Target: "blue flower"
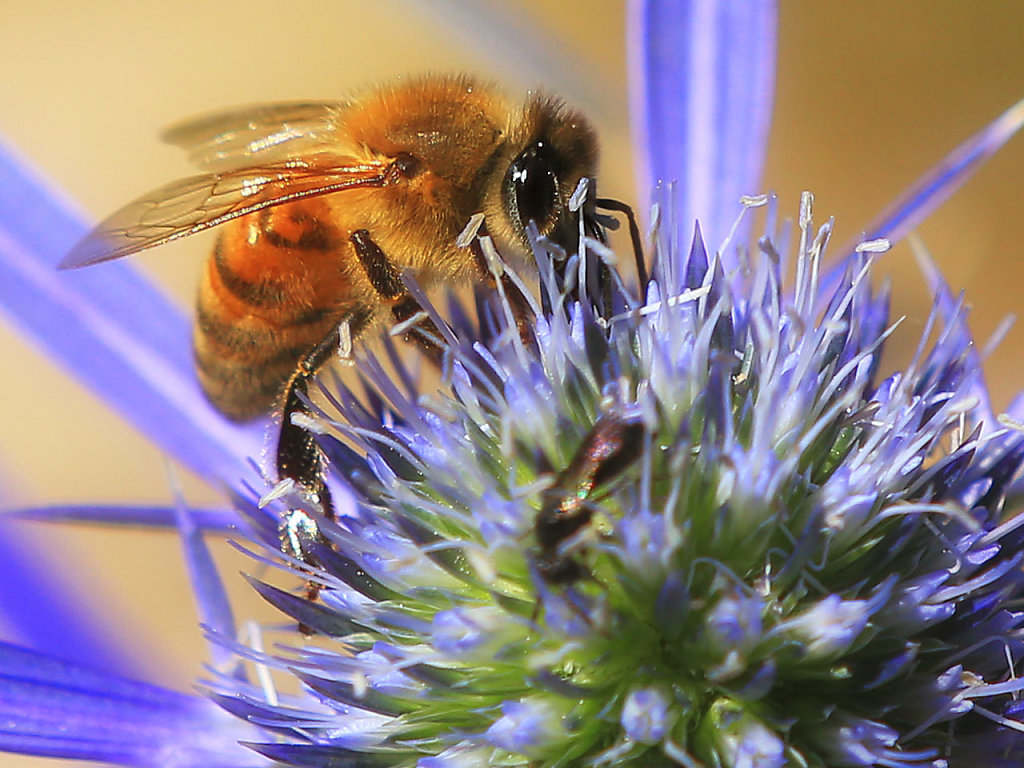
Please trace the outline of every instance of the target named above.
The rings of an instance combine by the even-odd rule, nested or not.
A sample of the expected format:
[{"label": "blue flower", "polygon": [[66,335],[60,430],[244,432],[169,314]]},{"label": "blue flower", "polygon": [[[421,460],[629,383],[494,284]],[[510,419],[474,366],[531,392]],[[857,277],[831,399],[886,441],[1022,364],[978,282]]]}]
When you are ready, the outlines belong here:
[{"label": "blue flower", "polygon": [[[190,377],[185,324],[125,263],[66,279],[49,268],[85,228],[8,157],[0,155],[0,209],[14,213],[0,228],[0,302],[48,349],[95,387],[116,367],[118,406],[173,455],[231,490],[239,513],[198,515],[186,509],[125,511],[127,520],[174,524],[182,535],[214,658],[200,697],[98,673],[25,648],[0,645],[0,749],[134,765],[443,766],[609,764],[892,766],[1024,764],[1024,724],[1019,707],[1023,577],[1020,516],[1024,447],[1019,406],[998,419],[988,400],[963,305],[925,262],[935,305],[914,360],[894,372],[881,364],[884,343],[901,329],[870,279],[874,262],[1022,125],[1023,102],[960,147],[879,218],[862,241],[831,256],[831,222],[815,226],[812,196],[804,194],[795,228],[780,222],[774,197],[756,194],[771,99],[775,9],[768,3],[648,3],[633,6],[631,36],[639,141],[648,149],[647,177],[662,182],[653,203],[652,281],[632,290],[613,267],[607,296],[591,297],[574,282],[575,266],[608,254],[588,239],[561,281],[555,247],[535,242],[541,294],[532,340],[519,337],[501,294],[482,298],[476,315],[453,306],[449,318],[423,302],[447,335],[442,387],[429,395],[399,361],[390,372],[373,356],[360,357],[361,393],[328,380],[329,405],[314,418],[346,515],[319,525],[324,538],[301,563],[278,550],[276,518],[256,503],[265,485],[246,462],[261,446],[250,430],[226,426],[204,403]],[[317,601],[254,578],[253,588],[290,618],[286,648],[272,653],[242,640],[199,533],[230,528],[247,537],[255,558],[320,585]],[[320,636],[307,643],[296,624]]]}]

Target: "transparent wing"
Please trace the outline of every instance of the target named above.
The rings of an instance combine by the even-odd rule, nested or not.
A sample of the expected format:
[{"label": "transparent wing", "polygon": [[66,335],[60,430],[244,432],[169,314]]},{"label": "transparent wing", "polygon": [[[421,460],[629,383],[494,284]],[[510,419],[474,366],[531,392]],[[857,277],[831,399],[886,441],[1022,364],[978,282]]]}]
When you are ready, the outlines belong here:
[{"label": "transparent wing", "polygon": [[297,156],[309,155],[330,150],[336,143],[336,133],[339,117],[347,106],[341,103],[296,102],[239,107],[193,118],[171,126],[162,135],[163,140],[187,151],[191,162],[202,170],[218,172],[256,165],[276,164]]},{"label": "transparent wing", "polygon": [[386,162],[358,162],[351,158],[328,157],[293,159],[287,163],[247,168],[235,171],[197,175],[167,184],[133,201],[103,221],[72,249],[59,268],[74,268],[119,258],[193,234],[254,211],[307,197],[332,193],[354,188],[382,186],[388,166]]}]

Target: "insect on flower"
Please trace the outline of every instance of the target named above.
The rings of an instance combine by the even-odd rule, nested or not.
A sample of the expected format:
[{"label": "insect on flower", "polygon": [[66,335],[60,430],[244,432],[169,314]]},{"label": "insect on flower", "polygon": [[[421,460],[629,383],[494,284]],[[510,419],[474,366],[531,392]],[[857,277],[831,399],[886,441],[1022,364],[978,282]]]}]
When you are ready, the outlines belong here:
[{"label": "insect on flower", "polygon": [[534,533],[539,549],[537,568],[542,578],[550,584],[565,585],[573,583],[586,575],[586,569],[567,551],[567,545],[593,520],[594,508],[590,498],[593,493],[619,475],[639,457],[645,432],[639,414],[620,409],[613,409],[602,414],[584,438],[569,464],[557,477],[556,482],[542,494],[542,506],[534,522]]},{"label": "insect on flower", "polygon": [[[276,402],[282,418],[275,456],[278,479],[294,481],[307,499],[331,517],[333,508],[323,477],[325,460],[312,435],[292,418],[307,411],[308,381],[351,339],[391,320],[430,327],[401,279],[409,271],[421,286],[492,281],[481,250],[457,242],[474,214],[483,213],[486,230],[504,257],[524,259],[531,251],[526,227],[533,221],[539,234],[572,254],[581,229],[603,239],[594,211],[598,205],[631,215],[627,207],[615,201],[588,201],[579,212],[571,210],[570,198],[582,180],[594,178],[598,142],[587,120],[556,99],[535,94],[515,106],[493,89],[466,77],[423,77],[386,85],[348,102],[267,105],[231,110],[179,124],[167,131],[166,140],[187,150],[204,173],[167,184],[133,201],[105,220],[72,250],[61,267],[79,267],[125,256],[220,225],[220,233],[204,270],[198,294],[193,352],[202,389],[215,407],[232,420],[246,420],[268,413]],[[428,334],[411,333],[407,337],[429,349]]]}]

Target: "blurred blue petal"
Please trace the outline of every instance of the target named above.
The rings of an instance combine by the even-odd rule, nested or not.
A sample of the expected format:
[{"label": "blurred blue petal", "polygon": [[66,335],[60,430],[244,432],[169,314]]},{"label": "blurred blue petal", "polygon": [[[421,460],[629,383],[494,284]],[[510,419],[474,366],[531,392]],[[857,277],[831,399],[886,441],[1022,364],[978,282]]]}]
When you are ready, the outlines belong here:
[{"label": "blurred blue petal", "polygon": [[87,597],[68,585],[66,573],[56,568],[51,556],[34,554],[37,541],[18,531],[15,525],[3,524],[0,528],[0,582],[3,586],[2,616],[4,624],[16,633],[21,642],[63,659],[95,665],[122,674],[136,674],[144,667],[143,658],[116,638],[117,628],[101,624],[96,616],[89,617]]},{"label": "blurred blue petal", "polygon": [[894,242],[901,239],[928,216],[947,199],[990,157],[1024,126],[1024,99],[1011,107],[986,127],[965,141],[913,185],[866,228],[865,240],[886,238]]},{"label": "blurred blue petal", "polygon": [[89,227],[73,213],[68,201],[17,161],[14,152],[0,143],[0,260],[0,307],[47,355],[68,370],[170,455],[207,480],[238,488],[240,478],[253,476],[245,457],[259,455],[264,443],[259,428],[234,426],[217,414],[201,395],[193,372],[187,318],[129,263],[112,263],[99,268],[58,273],[54,266]]},{"label": "blurred blue petal", "polygon": [[[71,273],[56,272],[54,265],[87,228],[62,196],[17,162],[12,151],[0,147],[0,282],[0,308],[52,358],[60,362],[166,451],[211,482],[241,487],[241,479],[254,475],[245,458],[259,453],[263,443],[259,428],[241,428],[228,424],[213,411],[200,394],[193,375],[187,323],[184,315],[127,263]],[[0,566],[5,595],[2,608],[6,623],[25,641],[59,657],[102,664],[106,669],[131,670],[131,659],[85,620],[82,600],[67,593],[49,575],[48,562],[31,554],[31,546],[4,530],[0,535],[0,549],[7,551]]]},{"label": "blurred blue petal", "polygon": [[237,742],[259,737],[258,730],[222,711],[210,701],[61,662],[26,649],[0,643],[0,749],[42,756],[95,760],[133,766],[191,768],[265,766],[267,762]]},{"label": "blurred blue petal", "polygon": [[716,250],[740,212],[739,197],[759,193],[774,94],[776,46],[776,5],[768,0],[630,0],[628,35],[634,144],[645,154],[637,157],[639,199],[644,199],[657,182],[674,182],[681,240],[688,241],[694,220],[699,220],[707,243]]},{"label": "blurred blue petal", "polygon": [[[58,505],[39,507],[28,507],[5,511],[2,516],[14,519],[56,523],[77,523],[108,524],[124,527],[134,526],[171,529],[177,526],[177,510],[166,506],[150,506],[88,505],[77,505]],[[189,509],[189,515],[195,526],[206,532],[227,533],[237,529],[239,518],[235,510],[225,509]]]},{"label": "blurred blue petal", "polygon": [[[866,227],[864,235],[855,242],[846,244],[839,252],[841,258],[831,267],[822,279],[824,289],[831,289],[840,276],[845,262],[844,257],[853,251],[857,243],[884,238],[895,244],[923,221],[965,183],[981,165],[995,153],[1024,126],[1024,99],[1012,106],[983,129],[967,139],[912,185]],[[934,289],[936,285],[932,272],[925,272]]]},{"label": "blurred blue petal", "polygon": [[[176,511],[176,519],[190,582],[197,605],[200,623],[222,637],[236,638],[235,621],[228,595],[209,550],[205,543],[202,533],[184,502],[180,498]],[[214,642],[209,645],[214,666],[224,669],[233,662],[233,652]]]}]

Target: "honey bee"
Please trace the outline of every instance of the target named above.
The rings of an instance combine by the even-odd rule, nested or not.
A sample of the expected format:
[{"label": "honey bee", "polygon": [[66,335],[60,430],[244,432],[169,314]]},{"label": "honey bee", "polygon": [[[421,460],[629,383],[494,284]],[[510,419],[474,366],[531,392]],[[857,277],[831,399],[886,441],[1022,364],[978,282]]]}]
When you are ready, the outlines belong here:
[{"label": "honey bee", "polygon": [[[535,94],[515,105],[493,88],[468,77],[433,76],[402,80],[341,103],[293,103],[236,109],[182,123],[166,131],[165,140],[188,151],[203,173],[168,184],[131,202],[98,225],[60,264],[64,268],[85,266],[125,256],[218,226],[219,234],[200,280],[193,338],[195,364],[202,389],[213,405],[229,419],[245,420],[269,413],[277,401],[282,420],[275,459],[279,480],[291,479],[330,516],[332,504],[323,477],[325,460],[311,433],[293,423],[293,415],[305,411],[308,382],[349,337],[356,337],[384,321],[407,321],[420,311],[401,278],[408,271],[422,287],[489,280],[479,248],[459,247],[456,241],[474,214],[483,213],[486,230],[504,258],[525,258],[530,252],[527,226],[532,221],[540,234],[572,253],[579,236],[581,214],[587,231],[600,235],[593,198],[576,214],[568,203],[580,180],[595,177],[598,143],[588,120],[555,98]],[[589,467],[598,460],[588,452],[580,460]],[[582,478],[600,473],[600,466],[582,470]],[[608,210],[623,210],[614,200]]]},{"label": "honey bee", "polygon": [[534,522],[534,534],[539,550],[537,568],[540,575],[549,584],[568,585],[588,575],[585,567],[566,550],[566,545],[591,522],[595,511],[590,498],[593,493],[619,475],[638,458],[645,431],[639,414],[616,408],[602,414],[584,438],[569,464],[556,478],[555,482],[542,493],[542,505]]}]

